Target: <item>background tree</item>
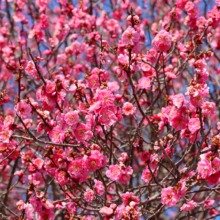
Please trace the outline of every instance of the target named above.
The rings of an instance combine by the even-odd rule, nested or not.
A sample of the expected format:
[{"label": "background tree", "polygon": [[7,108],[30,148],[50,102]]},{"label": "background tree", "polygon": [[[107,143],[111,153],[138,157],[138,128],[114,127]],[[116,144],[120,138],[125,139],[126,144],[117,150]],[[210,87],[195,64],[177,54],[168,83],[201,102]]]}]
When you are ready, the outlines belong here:
[{"label": "background tree", "polygon": [[168,219],[213,219],[220,215],[219,195],[220,191],[220,111],[219,107],[220,41],[220,0],[144,0],[140,1],[118,0],[79,0],[5,0],[0,2],[0,156],[0,219],[20,220],[101,219],[107,220]]}]

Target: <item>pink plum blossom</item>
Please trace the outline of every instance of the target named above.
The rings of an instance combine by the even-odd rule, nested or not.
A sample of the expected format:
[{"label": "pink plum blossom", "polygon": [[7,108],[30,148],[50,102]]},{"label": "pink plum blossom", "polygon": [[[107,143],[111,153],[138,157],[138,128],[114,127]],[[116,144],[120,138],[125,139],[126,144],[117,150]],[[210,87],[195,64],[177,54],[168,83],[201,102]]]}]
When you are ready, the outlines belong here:
[{"label": "pink plum blossom", "polygon": [[198,174],[202,176],[201,177],[205,179],[205,178],[209,177],[212,173],[212,169],[211,164],[209,161],[205,160],[201,160],[198,164]]},{"label": "pink plum blossom", "polygon": [[86,190],[86,193],[85,191],[84,196],[87,202],[90,202],[94,200],[94,192],[91,190]]},{"label": "pink plum blossom", "polygon": [[123,109],[122,107],[123,112],[126,116],[133,115],[135,114],[136,108],[132,103],[126,102],[125,104],[124,102]]},{"label": "pink plum blossom", "polygon": [[170,33],[164,30],[161,30],[156,36],[154,39],[152,43],[155,48],[160,51],[165,52],[170,49],[172,40],[172,36],[169,34]]},{"label": "pink plum blossom", "polygon": [[60,142],[64,141],[65,137],[65,135],[64,131],[60,129],[57,127],[53,128],[49,133],[49,136],[53,142],[58,143],[62,143]]},{"label": "pink plum blossom", "polygon": [[94,181],[95,183],[95,187],[94,187],[98,195],[102,195],[103,194],[105,189],[104,186],[102,182],[95,179]]},{"label": "pink plum blossom", "polygon": [[179,199],[179,195],[175,192],[174,191],[172,187],[167,187],[169,188],[164,188],[161,193],[161,202],[166,205],[170,207],[172,207],[177,203]]},{"label": "pink plum blossom", "polygon": [[186,202],[181,208],[181,210],[188,212],[189,211],[193,209],[197,206],[197,203],[193,201],[188,201],[190,202]]},{"label": "pink plum blossom", "polygon": [[30,117],[31,113],[31,106],[28,104],[23,100],[21,100],[14,108],[20,118],[21,117],[23,119],[25,119],[29,117]]},{"label": "pink plum blossom", "polygon": [[101,208],[99,212],[104,215],[107,216],[111,216],[113,214],[113,210],[110,208],[104,206],[104,207]]},{"label": "pink plum blossom", "polygon": [[150,79],[146,77],[142,77],[142,78],[138,80],[139,86],[142,90],[143,89],[149,90],[150,88]]},{"label": "pink plum blossom", "polygon": [[129,26],[122,35],[122,39],[125,44],[128,44],[133,45],[137,42],[139,41],[140,36],[138,32],[136,31],[135,30],[135,29],[130,26]]}]

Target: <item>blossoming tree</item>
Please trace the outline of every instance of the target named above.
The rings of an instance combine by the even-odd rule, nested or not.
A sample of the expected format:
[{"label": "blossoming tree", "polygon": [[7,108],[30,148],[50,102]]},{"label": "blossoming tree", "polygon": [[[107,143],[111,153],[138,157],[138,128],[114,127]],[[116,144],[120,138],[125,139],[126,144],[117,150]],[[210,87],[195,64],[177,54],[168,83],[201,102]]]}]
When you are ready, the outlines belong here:
[{"label": "blossoming tree", "polygon": [[100,0],[0,0],[0,185],[0,220],[44,220],[63,219],[106,220],[171,219],[213,219],[220,214],[220,110],[219,106],[220,66],[220,0]]}]

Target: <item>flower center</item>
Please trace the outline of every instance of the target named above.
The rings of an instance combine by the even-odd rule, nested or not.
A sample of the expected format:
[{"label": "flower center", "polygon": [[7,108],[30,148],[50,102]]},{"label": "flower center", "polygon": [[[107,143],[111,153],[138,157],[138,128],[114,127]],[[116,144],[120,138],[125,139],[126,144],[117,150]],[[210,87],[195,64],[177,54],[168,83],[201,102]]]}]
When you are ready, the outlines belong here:
[{"label": "flower center", "polygon": [[169,200],[173,197],[172,196],[171,194],[168,194],[167,197]]},{"label": "flower center", "polygon": [[128,34],[128,39],[132,40],[130,39],[132,39],[132,34],[130,34],[132,33]]},{"label": "flower center", "polygon": [[93,161],[90,163],[92,167],[95,167],[96,166],[96,162],[94,161]]}]

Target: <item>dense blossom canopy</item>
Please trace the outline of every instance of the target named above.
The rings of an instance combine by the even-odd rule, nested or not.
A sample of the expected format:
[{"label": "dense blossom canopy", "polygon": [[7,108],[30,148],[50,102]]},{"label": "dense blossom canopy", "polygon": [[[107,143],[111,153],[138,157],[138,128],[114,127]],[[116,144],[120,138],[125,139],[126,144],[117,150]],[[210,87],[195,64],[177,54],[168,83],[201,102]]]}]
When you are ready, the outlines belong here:
[{"label": "dense blossom canopy", "polygon": [[0,5],[0,190],[0,220],[59,220],[63,219],[78,220],[142,220],[213,219],[220,214],[219,194],[220,190],[220,97],[220,0],[55,0],[1,0]]}]

